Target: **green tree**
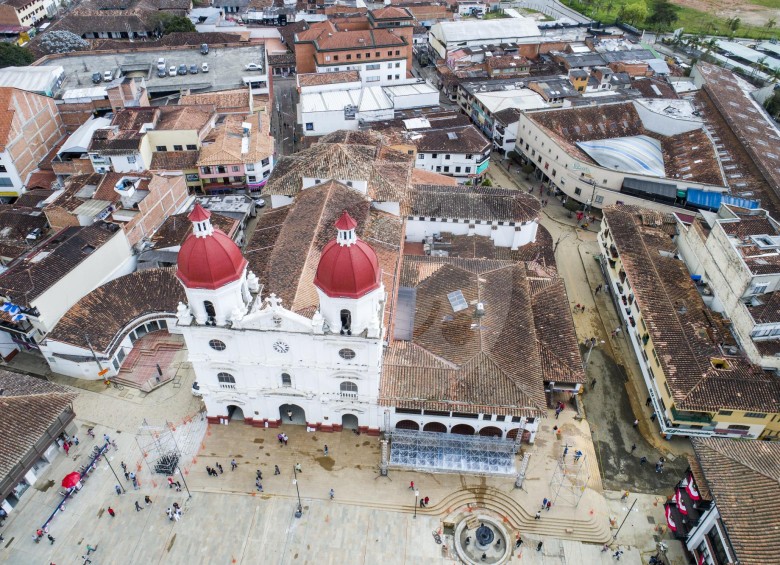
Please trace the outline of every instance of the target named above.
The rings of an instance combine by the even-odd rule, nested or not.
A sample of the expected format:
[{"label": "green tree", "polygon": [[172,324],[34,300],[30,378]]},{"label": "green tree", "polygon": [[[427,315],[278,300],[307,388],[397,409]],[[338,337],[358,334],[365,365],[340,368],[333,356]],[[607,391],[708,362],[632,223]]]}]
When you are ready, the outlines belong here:
[{"label": "green tree", "polygon": [[639,0],[623,6],[618,14],[619,19],[632,25],[639,24],[647,18],[649,13],[646,3],[642,0]]},{"label": "green tree", "polygon": [[678,7],[667,0],[657,0],[653,7],[653,11],[647,20],[648,24],[660,26],[670,26],[679,19],[678,13]]},{"label": "green tree", "polygon": [[12,66],[26,66],[31,64],[35,58],[33,54],[26,49],[22,48],[15,44],[11,43],[0,42],[0,68]]},{"label": "green tree", "polygon": [[481,185],[486,187],[490,187],[492,186],[492,182],[490,179],[486,177],[482,182]]},{"label": "green tree", "polygon": [[163,12],[156,14],[156,27],[159,33],[163,35],[167,35],[171,33],[182,32],[195,32],[197,31],[193,23],[186,16],[176,16]]},{"label": "green tree", "polygon": [[777,22],[776,18],[772,17],[774,18],[770,18],[766,23],[765,26],[767,29],[771,29],[775,27]]},{"label": "green tree", "polygon": [[780,90],[775,90],[773,96],[770,97],[765,101],[764,106],[768,113],[772,116],[777,119],[780,115]]},{"label": "green tree", "polygon": [[741,19],[738,17],[733,17],[726,20],[727,27],[732,33],[736,32],[739,27],[741,23]]},{"label": "green tree", "polygon": [[525,180],[529,180],[530,174],[534,172],[535,168],[534,164],[529,163],[524,164],[521,169],[525,176]]}]

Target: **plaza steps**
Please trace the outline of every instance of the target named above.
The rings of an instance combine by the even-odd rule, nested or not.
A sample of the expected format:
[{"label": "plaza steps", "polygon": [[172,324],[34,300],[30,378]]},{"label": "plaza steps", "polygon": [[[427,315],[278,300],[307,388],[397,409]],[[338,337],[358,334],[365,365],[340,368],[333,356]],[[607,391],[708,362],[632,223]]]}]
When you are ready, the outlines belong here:
[{"label": "plaza steps", "polygon": [[606,517],[600,518],[595,514],[587,519],[560,516],[561,511],[566,511],[565,507],[542,512],[541,520],[534,520],[536,507],[531,513],[509,495],[499,490],[488,487],[472,487],[452,493],[439,502],[423,509],[418,509],[418,513],[425,515],[449,515],[456,512],[466,513],[470,512],[469,508],[490,510],[502,516],[507,524],[525,534],[536,534],[591,543],[606,543],[611,537],[609,526]]}]

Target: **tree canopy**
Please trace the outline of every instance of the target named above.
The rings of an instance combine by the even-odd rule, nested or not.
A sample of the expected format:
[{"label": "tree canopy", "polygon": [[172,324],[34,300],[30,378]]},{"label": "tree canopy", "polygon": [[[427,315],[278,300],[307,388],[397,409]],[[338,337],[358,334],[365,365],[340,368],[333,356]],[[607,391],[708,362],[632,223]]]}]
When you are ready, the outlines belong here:
[{"label": "tree canopy", "polygon": [[660,26],[670,26],[679,19],[678,12],[679,8],[667,0],[657,0],[653,6],[653,10],[647,20],[648,24]]},{"label": "tree canopy", "polygon": [[638,0],[622,6],[618,15],[619,19],[632,25],[642,23],[648,16],[649,12],[646,3],[642,0]]},{"label": "tree canopy", "polygon": [[0,68],[3,68],[11,66],[25,66],[29,65],[34,61],[35,57],[30,51],[15,44],[11,43],[0,42]]},{"label": "tree canopy", "polygon": [[158,20],[157,25],[163,35],[178,32],[195,32],[197,31],[193,23],[186,16],[176,16],[162,12],[157,16]]}]

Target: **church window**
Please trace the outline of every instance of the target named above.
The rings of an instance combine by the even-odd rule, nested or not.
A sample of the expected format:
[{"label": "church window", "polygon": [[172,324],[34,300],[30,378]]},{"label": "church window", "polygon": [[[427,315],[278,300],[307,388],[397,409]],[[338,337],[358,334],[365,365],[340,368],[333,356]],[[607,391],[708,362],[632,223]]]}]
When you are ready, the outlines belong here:
[{"label": "church window", "polygon": [[209,341],[209,346],[213,349],[217,351],[224,351],[226,348],[226,344],[220,340],[214,339],[213,339]]},{"label": "church window", "polygon": [[357,397],[357,391],[358,393],[357,385],[352,382],[347,381],[340,383],[340,392],[342,396],[349,397]]},{"label": "church window", "polygon": [[348,334],[346,335],[351,335],[351,312],[347,309],[343,309],[340,313],[341,325],[342,323],[341,331],[341,335]]},{"label": "church window", "polygon": [[283,373],[281,374],[282,386],[287,387],[291,387],[292,385],[291,380],[291,376],[287,373]]},{"label": "church window", "polygon": [[286,343],[282,341],[278,341],[273,344],[273,349],[278,353],[287,353],[289,350],[289,345]]},{"label": "church window", "polygon": [[346,360],[350,360],[354,359],[356,355],[354,351],[353,350],[348,348],[344,348],[339,351],[339,356],[344,359]]}]

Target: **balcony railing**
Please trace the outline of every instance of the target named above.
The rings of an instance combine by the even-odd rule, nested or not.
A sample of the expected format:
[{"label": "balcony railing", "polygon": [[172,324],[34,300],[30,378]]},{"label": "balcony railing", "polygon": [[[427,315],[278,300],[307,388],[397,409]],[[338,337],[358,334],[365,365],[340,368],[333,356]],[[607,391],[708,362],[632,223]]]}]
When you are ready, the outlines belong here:
[{"label": "balcony railing", "polygon": [[710,423],[713,419],[711,415],[706,413],[679,411],[672,407],[670,409],[674,421],[681,421],[701,423]]}]

